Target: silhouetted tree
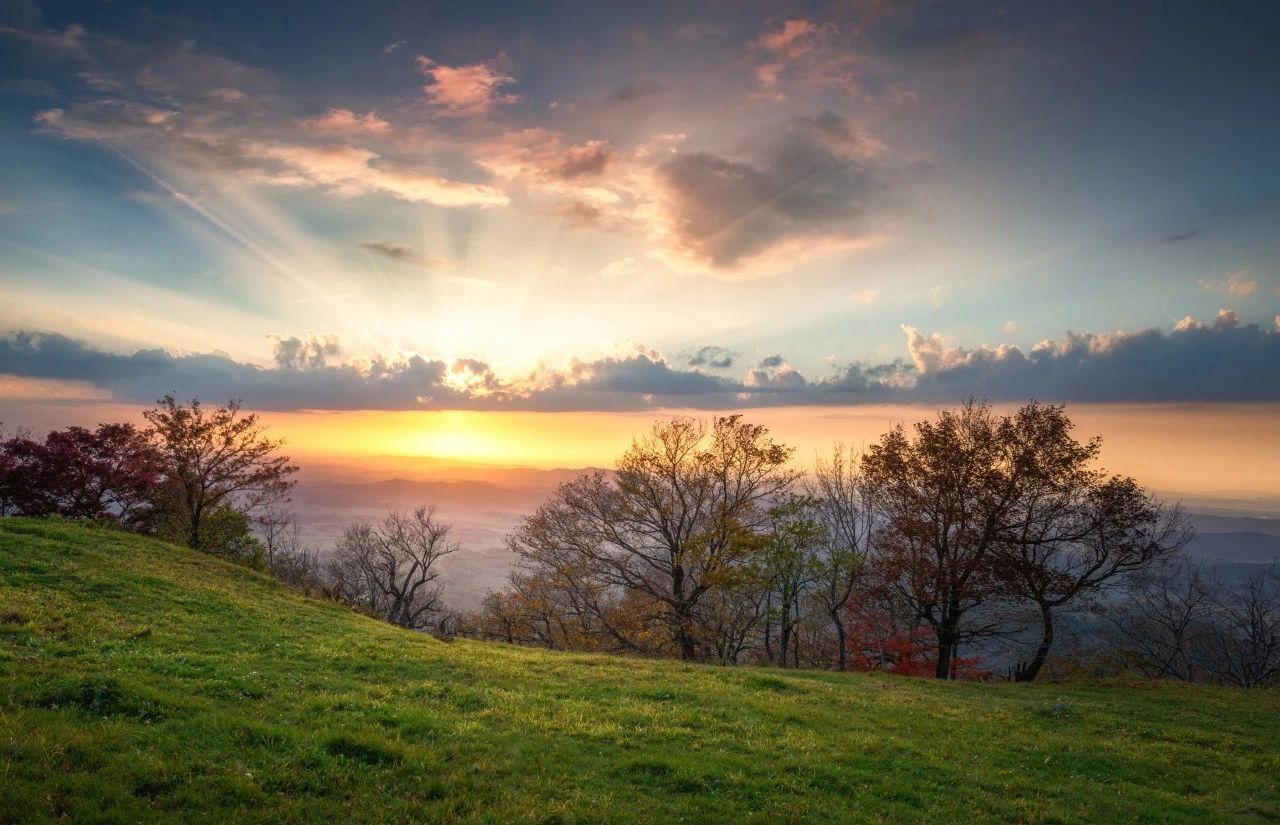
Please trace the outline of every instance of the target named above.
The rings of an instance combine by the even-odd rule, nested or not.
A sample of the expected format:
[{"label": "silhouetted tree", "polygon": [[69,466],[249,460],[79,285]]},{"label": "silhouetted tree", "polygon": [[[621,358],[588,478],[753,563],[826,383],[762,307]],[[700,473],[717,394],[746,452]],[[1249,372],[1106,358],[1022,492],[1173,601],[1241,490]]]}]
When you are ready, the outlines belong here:
[{"label": "silhouetted tree", "polygon": [[1041,621],[1041,638],[1030,659],[1014,667],[1016,681],[1032,681],[1041,670],[1053,645],[1055,611],[1101,590],[1120,575],[1140,569],[1161,556],[1181,549],[1194,535],[1180,508],[1167,509],[1154,500],[1131,478],[1107,475],[1091,466],[1101,448],[1100,438],[1081,443],[1072,437],[1073,425],[1062,406],[1031,403],[1015,412],[1006,431],[1010,463],[1018,468],[1018,492],[1007,516],[1007,531],[997,550],[998,573],[1008,585],[1012,595],[1034,603]]}]

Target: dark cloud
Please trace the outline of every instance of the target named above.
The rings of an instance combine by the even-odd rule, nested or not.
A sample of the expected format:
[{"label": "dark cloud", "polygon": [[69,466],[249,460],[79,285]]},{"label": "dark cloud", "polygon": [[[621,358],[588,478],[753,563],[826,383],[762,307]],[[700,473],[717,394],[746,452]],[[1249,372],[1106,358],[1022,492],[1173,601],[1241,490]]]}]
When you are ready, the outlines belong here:
[{"label": "dark cloud", "polygon": [[460,403],[466,400],[443,383],[448,367],[447,363],[413,356],[393,363],[379,359],[363,365],[329,364],[297,339],[286,339],[283,348],[277,347],[277,367],[268,368],[237,362],[224,355],[204,354],[174,355],[159,349],[141,350],[127,355],[104,352],[62,335],[20,332],[0,339],[0,371],[25,376],[89,381],[122,399],[145,404],[167,392],[207,399],[241,398],[251,407],[270,410],[317,409],[412,409],[422,407],[424,397],[435,403]]},{"label": "dark cloud", "polygon": [[908,345],[918,374],[912,394],[925,399],[951,399],[968,394],[1006,400],[1034,397],[1050,400],[1113,402],[1213,401],[1280,401],[1280,331],[1240,322],[1235,313],[1224,309],[1211,324],[1184,318],[1169,334],[1154,328],[1132,333],[1069,333],[1062,338],[1043,341],[1025,352],[1016,347],[947,348],[937,336],[924,336],[908,326]]},{"label": "dark cloud", "polygon": [[326,366],[329,358],[339,356],[341,351],[337,337],[332,335],[318,336],[311,334],[307,338],[270,336],[273,347],[273,357],[276,365],[282,369],[321,369]]},{"label": "dark cloud", "polygon": [[367,251],[397,262],[422,266],[427,265],[428,262],[418,255],[412,248],[405,245],[386,242],[363,242],[358,246]]},{"label": "dark cloud", "polygon": [[941,337],[905,327],[909,360],[849,364],[817,379],[807,379],[779,356],[767,357],[740,380],[710,375],[699,368],[733,355],[716,347],[702,347],[689,356],[687,369],[646,348],[592,360],[573,359],[565,369],[541,368],[527,377],[500,378],[485,361],[461,358],[451,363],[415,355],[338,363],[339,343],[330,336],[273,338],[275,366],[270,368],[237,362],[222,354],[173,355],[158,348],[120,355],[101,351],[61,335],[17,332],[0,339],[0,372],[30,378],[88,381],[122,399],[144,403],[168,391],[211,399],[237,397],[258,409],[396,409],[630,410],[663,407],[722,409],[785,404],[948,403],[972,395],[997,401],[1144,402],[1239,402],[1280,401],[1280,330],[1240,322],[1235,313],[1224,310],[1212,323],[1186,318],[1167,333],[1158,329],[1105,334],[1075,333],[1044,341],[1025,351],[1013,346],[965,348],[949,346]]},{"label": "dark cloud", "polygon": [[735,359],[740,353],[717,345],[701,346],[687,355],[687,363],[688,367],[708,367],[714,369],[727,369],[732,367]]},{"label": "dark cloud", "polygon": [[573,360],[567,371],[555,375],[550,386],[558,390],[570,388],[576,391],[598,391],[647,395],[677,396],[720,393],[735,390],[736,383],[700,372],[675,369],[656,352],[638,349],[634,354],[607,357],[591,361]]},{"label": "dark cloud", "polygon": [[1161,243],[1174,244],[1192,240],[1198,237],[1200,233],[1198,229],[1189,230],[1173,233],[1161,238]]},{"label": "dark cloud", "polygon": [[826,111],[817,117],[793,118],[778,132],[751,142],[740,159],[709,153],[681,154],[654,170],[660,193],[681,251],[716,268],[731,268],[791,240],[826,238],[848,241],[869,236],[871,219],[890,205],[886,170],[882,168],[877,145],[856,131],[846,119]]}]

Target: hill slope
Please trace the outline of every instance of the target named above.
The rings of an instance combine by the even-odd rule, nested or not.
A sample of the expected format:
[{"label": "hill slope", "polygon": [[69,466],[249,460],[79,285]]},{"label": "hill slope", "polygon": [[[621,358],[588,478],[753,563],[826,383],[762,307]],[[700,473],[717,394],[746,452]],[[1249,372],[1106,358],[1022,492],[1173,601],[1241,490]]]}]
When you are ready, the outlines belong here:
[{"label": "hill slope", "polygon": [[0,819],[22,823],[67,818],[77,821],[586,822],[754,821],[1265,822],[1280,816],[1277,694],[1174,686],[941,684],[888,677],[718,668],[528,650],[464,641],[447,644],[294,595],[264,577],[182,549],[130,535],[27,520],[0,519]]}]

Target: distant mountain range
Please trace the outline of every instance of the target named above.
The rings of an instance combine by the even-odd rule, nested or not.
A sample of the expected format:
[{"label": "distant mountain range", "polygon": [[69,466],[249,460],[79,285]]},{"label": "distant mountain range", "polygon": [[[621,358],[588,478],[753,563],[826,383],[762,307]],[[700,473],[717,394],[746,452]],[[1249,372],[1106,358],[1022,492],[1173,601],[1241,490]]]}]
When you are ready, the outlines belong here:
[{"label": "distant mountain range", "polygon": [[1280,536],[1257,532],[1244,531],[1220,533],[1199,533],[1187,548],[1187,552],[1191,555],[1215,561],[1255,564],[1265,564],[1275,560],[1280,560]]}]

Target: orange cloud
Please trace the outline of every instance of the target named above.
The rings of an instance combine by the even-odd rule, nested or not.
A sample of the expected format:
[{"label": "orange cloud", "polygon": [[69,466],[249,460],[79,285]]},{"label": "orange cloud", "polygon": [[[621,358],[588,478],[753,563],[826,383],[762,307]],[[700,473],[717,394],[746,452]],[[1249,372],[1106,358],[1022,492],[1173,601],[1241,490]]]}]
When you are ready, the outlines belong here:
[{"label": "orange cloud", "polygon": [[1237,298],[1249,297],[1257,291],[1259,284],[1256,280],[1247,278],[1247,270],[1240,269],[1230,273],[1226,280],[1219,281],[1208,279],[1202,279],[1197,283],[1205,290],[1217,293],[1224,293]]}]

